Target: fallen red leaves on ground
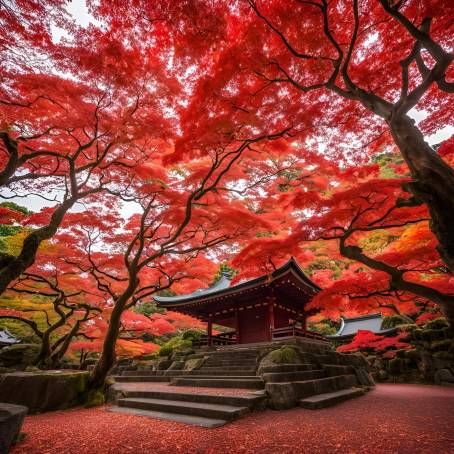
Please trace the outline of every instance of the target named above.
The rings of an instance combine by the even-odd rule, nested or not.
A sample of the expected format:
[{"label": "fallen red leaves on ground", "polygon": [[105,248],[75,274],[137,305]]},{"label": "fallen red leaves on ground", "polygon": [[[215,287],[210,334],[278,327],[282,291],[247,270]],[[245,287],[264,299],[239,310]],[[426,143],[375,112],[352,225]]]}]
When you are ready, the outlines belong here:
[{"label": "fallen red leaves on ground", "polygon": [[252,414],[218,429],[207,429],[171,422],[108,412],[102,407],[91,409],[76,409],[26,417],[23,430],[28,437],[11,450],[11,454],[54,454],[185,453],[236,453],[284,454],[289,453],[371,453],[375,454],[388,453],[404,454],[429,453],[445,454],[454,453],[454,389],[420,385],[387,385],[380,385],[366,396],[324,410],[312,411],[299,408],[280,412],[270,410]]}]

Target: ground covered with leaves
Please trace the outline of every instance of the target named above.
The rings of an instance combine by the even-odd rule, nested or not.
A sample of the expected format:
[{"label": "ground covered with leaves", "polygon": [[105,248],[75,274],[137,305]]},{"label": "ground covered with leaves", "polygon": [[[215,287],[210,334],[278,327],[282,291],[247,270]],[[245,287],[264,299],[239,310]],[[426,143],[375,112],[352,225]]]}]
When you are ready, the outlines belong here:
[{"label": "ground covered with leaves", "polygon": [[12,450],[12,454],[58,453],[63,454],[146,453],[266,453],[399,453],[434,453],[443,454],[454,453],[454,388],[444,388],[435,386],[382,384],[365,396],[327,409],[316,411],[297,409],[279,412],[269,410],[252,414],[218,429],[205,429],[172,422],[107,412],[104,407],[89,409],[76,409],[31,416],[26,419],[23,430],[28,436]]}]

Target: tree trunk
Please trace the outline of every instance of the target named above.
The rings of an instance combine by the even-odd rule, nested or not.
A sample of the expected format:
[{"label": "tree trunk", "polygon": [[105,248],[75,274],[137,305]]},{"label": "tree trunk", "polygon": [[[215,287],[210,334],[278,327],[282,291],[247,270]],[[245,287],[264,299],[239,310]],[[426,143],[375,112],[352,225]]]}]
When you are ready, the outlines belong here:
[{"label": "tree trunk", "polygon": [[119,333],[121,320],[121,316],[129,299],[133,294],[138,284],[137,278],[133,278],[124,293],[118,298],[112,311],[103,345],[101,356],[95,366],[90,378],[90,387],[93,389],[99,389],[104,387],[106,378],[116,359],[115,348]]},{"label": "tree trunk", "polygon": [[67,200],[57,207],[52,216],[49,224],[33,231],[25,238],[20,254],[16,257],[12,258],[0,271],[0,295],[7,289],[8,285],[16,279],[29,267],[34,263],[39,246],[44,241],[51,238],[57,231],[66,213],[74,204],[77,200],[75,197]]},{"label": "tree trunk", "polygon": [[90,385],[92,389],[98,389],[103,387],[107,376],[110,370],[114,364],[116,359],[115,349],[120,327],[120,320],[122,312],[119,308],[119,306],[115,306],[110,319],[105,339],[104,340],[102,352],[100,357],[94,368],[90,378]]},{"label": "tree trunk", "polygon": [[421,132],[415,125],[413,120],[406,115],[392,116],[388,123],[394,139],[410,169],[412,177],[414,181],[409,185],[409,189],[416,197],[427,205],[432,219],[431,224],[431,229],[439,241],[438,251],[451,272],[454,273],[454,171],[425,141]]},{"label": "tree trunk", "polygon": [[61,360],[67,351],[72,340],[77,333],[79,329],[80,325],[80,320],[77,320],[71,330],[68,334],[60,338],[52,347],[53,351],[50,358],[51,362],[51,368],[56,368],[60,365]]},{"label": "tree trunk", "polygon": [[41,339],[41,346],[40,351],[38,355],[35,360],[35,365],[37,366],[45,364],[47,364],[51,354],[50,345],[49,333],[44,333],[44,334]]}]

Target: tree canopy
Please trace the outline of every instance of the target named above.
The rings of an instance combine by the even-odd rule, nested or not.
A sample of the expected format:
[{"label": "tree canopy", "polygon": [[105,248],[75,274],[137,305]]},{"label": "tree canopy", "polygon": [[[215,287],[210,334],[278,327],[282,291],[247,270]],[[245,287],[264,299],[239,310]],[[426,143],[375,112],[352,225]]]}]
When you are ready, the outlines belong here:
[{"label": "tree canopy", "polygon": [[[454,5],[438,0],[320,0],[152,1],[86,0],[90,24],[80,24],[62,1],[47,0],[24,2],[0,1],[0,56],[2,63],[0,83],[0,240],[0,291],[4,317],[20,319],[42,340],[42,359],[59,358],[70,348],[102,351],[91,378],[95,387],[101,385],[118,352],[148,353],[158,348],[139,339],[142,332],[156,337],[177,330],[178,315],[134,311],[158,292],[187,293],[212,283],[221,263],[235,271],[237,280],[270,272],[293,255],[323,290],[311,304],[320,311],[319,318],[378,310],[416,318],[426,310],[440,310],[454,324],[454,143],[452,137],[433,147],[426,138],[452,125]],[[26,304],[43,305],[47,320],[43,326],[33,325]],[[184,325],[202,327],[193,320],[179,320]],[[16,296],[30,293],[33,286],[38,296]]]}]

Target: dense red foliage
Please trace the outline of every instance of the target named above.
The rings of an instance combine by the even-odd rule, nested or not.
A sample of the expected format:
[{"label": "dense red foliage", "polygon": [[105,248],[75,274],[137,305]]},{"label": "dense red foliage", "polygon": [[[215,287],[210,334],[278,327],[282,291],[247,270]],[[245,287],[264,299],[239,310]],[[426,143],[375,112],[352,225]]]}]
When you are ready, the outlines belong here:
[{"label": "dense red foliage", "polygon": [[[133,306],[170,287],[179,294],[211,284],[219,262],[229,262],[240,271],[237,280],[270,272],[293,255],[324,290],[311,304],[329,317],[373,310],[415,316],[436,304],[454,321],[454,298],[452,234],[454,206],[453,138],[443,143],[435,153],[421,134],[431,134],[453,122],[450,94],[452,90],[453,5],[439,0],[395,2],[380,0],[313,2],[271,0],[207,1],[89,0],[87,4],[94,23],[84,27],[72,18],[62,0],[25,1],[4,1],[0,10],[0,25],[5,32],[0,39],[1,74],[0,87],[0,184],[3,198],[40,198],[45,206],[28,216],[0,207],[1,224],[24,227],[13,254],[1,252],[0,293],[9,292],[27,270],[49,279],[57,269],[62,286],[84,288],[84,302],[104,311],[95,321],[84,323],[85,336],[114,341],[114,330],[160,332],[192,326],[194,321],[182,318],[143,320],[129,312]],[[138,352],[137,341],[120,338],[120,344]],[[416,108],[424,117],[417,125],[409,116]],[[76,272],[84,284],[64,281]]]},{"label": "dense red foliage", "polygon": [[387,352],[383,354],[386,357],[393,357],[395,349],[410,348],[410,344],[407,343],[400,340],[406,337],[405,332],[393,337],[389,337],[378,335],[366,330],[359,330],[354,337],[352,341],[348,344],[340,346],[337,350],[344,353],[348,352],[363,351],[368,351],[380,353]]}]

